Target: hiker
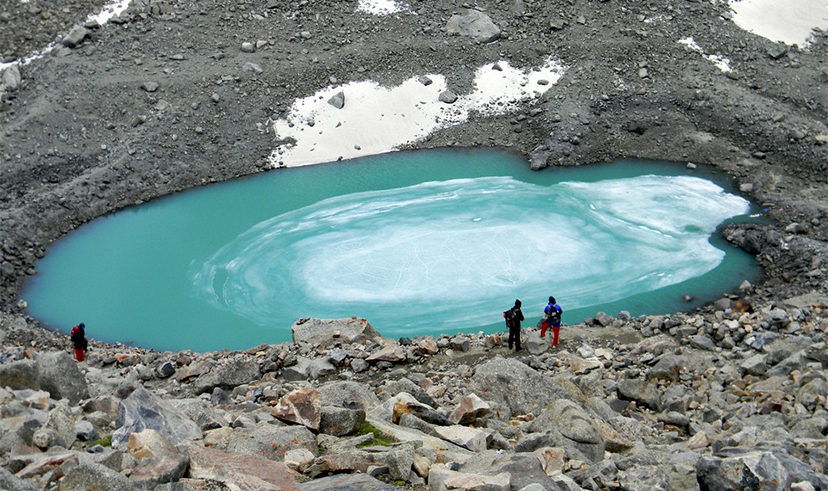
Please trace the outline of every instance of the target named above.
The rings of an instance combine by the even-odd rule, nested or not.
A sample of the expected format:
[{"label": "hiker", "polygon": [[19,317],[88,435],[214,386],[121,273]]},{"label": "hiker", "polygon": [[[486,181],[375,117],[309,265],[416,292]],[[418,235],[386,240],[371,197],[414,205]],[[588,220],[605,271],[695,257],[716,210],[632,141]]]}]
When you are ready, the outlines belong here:
[{"label": "hiker", "polygon": [[509,349],[511,350],[514,343],[516,351],[520,351],[520,335],[521,323],[524,319],[521,309],[521,301],[517,298],[513,307],[502,314],[506,321],[506,325],[509,331],[508,344]]},{"label": "hiker", "polygon": [[80,323],[72,328],[70,334],[70,338],[73,344],[76,359],[79,363],[84,361],[84,353],[87,348],[88,344],[85,334],[85,323]]},{"label": "hiker", "polygon": [[559,334],[561,323],[562,309],[556,302],[554,297],[550,295],[548,304],[544,309],[544,317],[541,329],[541,337],[545,337],[546,332],[550,326],[552,327],[553,333],[553,337],[552,346],[556,348],[558,344]]}]

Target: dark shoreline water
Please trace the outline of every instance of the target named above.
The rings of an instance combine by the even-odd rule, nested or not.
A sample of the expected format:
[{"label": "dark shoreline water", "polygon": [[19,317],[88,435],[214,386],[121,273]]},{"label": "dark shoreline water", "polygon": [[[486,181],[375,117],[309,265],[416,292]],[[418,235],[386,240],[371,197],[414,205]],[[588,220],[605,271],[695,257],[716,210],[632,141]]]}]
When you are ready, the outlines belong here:
[{"label": "dark shoreline water", "polygon": [[[370,313],[352,306],[342,311],[322,303],[284,314],[270,325],[258,325],[225,309],[210,305],[193,293],[185,294],[192,269],[208,260],[215,252],[257,224],[288,212],[345,194],[395,189],[431,181],[477,178],[483,176],[508,176],[520,182],[545,185],[573,180],[586,183],[651,174],[663,176],[693,176],[713,180],[726,191],[734,193],[732,181],[702,166],[690,171],[684,164],[640,161],[624,161],[586,166],[530,171],[523,157],[505,150],[447,149],[393,153],[357,160],[276,171],[172,195],[98,219],[52,245],[46,257],[37,266],[41,274],[29,280],[22,295],[29,303],[29,312],[49,327],[67,331],[75,322],[87,322],[90,337],[109,342],[128,342],[161,350],[193,349],[197,350],[238,349],[290,340],[290,324],[299,317],[341,317],[355,315],[373,320]],[[563,322],[573,324],[602,310],[613,315],[624,309],[635,315],[668,313],[679,310],[690,310],[735,289],[745,278],[754,283],[762,274],[753,259],[713,234],[709,241],[739,263],[735,267],[714,269],[704,275],[655,292],[635,294],[622,299],[567,309]],[[499,314],[519,291],[490,303],[491,312],[477,313],[482,321],[467,328],[447,328],[435,321],[415,330],[373,323],[387,337],[502,330]],[[528,293],[526,302],[527,325],[534,325],[547,294],[554,293],[566,309],[567,293],[551,285],[547,290]],[[688,293],[695,299],[685,304],[679,298]],[[88,261],[85,267],[77,267],[78,261]],[[171,274],[161,280],[158,273]]]}]

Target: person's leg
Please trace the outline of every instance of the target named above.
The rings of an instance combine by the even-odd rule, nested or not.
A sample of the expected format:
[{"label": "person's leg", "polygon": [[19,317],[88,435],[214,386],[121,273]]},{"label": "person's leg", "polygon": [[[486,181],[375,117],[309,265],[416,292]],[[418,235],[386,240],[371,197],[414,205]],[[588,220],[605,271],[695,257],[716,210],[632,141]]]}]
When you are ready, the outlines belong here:
[{"label": "person's leg", "polygon": [[553,341],[552,346],[557,348],[559,335],[560,327],[558,324],[557,326],[553,326]]},{"label": "person's leg", "polygon": [[513,336],[513,331],[510,327],[509,329],[508,340],[508,347],[511,351],[513,345],[514,335]]},{"label": "person's leg", "polygon": [[549,327],[549,324],[545,322],[542,325],[541,329],[541,333],[540,335],[541,337],[545,337],[545,335]]},{"label": "person's leg", "polygon": [[77,361],[79,362],[83,362],[84,360],[84,354],[82,349],[75,349],[75,356]]}]

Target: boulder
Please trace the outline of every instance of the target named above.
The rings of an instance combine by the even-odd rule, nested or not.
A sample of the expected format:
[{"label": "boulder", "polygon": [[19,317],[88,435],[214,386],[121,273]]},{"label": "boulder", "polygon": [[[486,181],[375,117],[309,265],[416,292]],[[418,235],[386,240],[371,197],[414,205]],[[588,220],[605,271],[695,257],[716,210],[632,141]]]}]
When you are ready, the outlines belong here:
[{"label": "boulder", "polygon": [[429,472],[428,481],[430,489],[443,490],[447,489],[466,490],[511,491],[511,475],[508,473],[502,473],[494,476],[461,472],[451,470],[447,465],[440,463],[432,466]]},{"label": "boulder", "polygon": [[296,364],[282,369],[282,377],[288,381],[303,381],[316,379],[337,371],[335,367],[328,360],[321,358],[316,358],[312,359],[304,357],[298,357]]},{"label": "boulder", "polygon": [[461,400],[459,405],[455,409],[449,417],[449,419],[453,424],[468,425],[481,418],[491,413],[491,406],[476,395],[472,393]]},{"label": "boulder", "polygon": [[235,429],[226,440],[225,450],[232,452],[243,453],[272,460],[281,461],[288,450],[302,448],[306,449],[315,455],[319,451],[315,435],[305,426],[290,426],[258,425],[252,428]]},{"label": "boulder", "polygon": [[322,406],[319,426],[318,430],[322,433],[335,436],[346,436],[357,432],[366,418],[366,412],[362,409],[351,409],[342,407]]},{"label": "boulder", "polygon": [[703,456],[696,462],[695,467],[698,483],[701,488],[710,491],[722,491],[736,489],[747,491],[781,491],[789,488],[792,484],[804,481],[812,484],[815,489],[828,489],[828,476],[819,473],[784,450],[780,449],[767,450],[734,448],[728,453],[724,453],[723,457]]},{"label": "boulder", "polygon": [[548,375],[540,373],[521,362],[513,358],[508,359],[498,356],[476,367],[468,386],[468,390],[481,396],[492,408],[492,413],[501,419],[508,420],[514,415],[520,415],[535,412],[539,413],[551,400],[562,399],[576,401],[575,397],[571,393],[552,381]]},{"label": "boulder", "polygon": [[214,366],[209,372],[200,376],[195,380],[194,385],[198,393],[211,392],[214,388],[219,387],[225,390],[231,389],[237,386],[261,379],[261,374],[258,363],[255,359],[235,359],[227,363]]},{"label": "boulder", "polygon": [[456,425],[450,426],[435,426],[433,430],[435,434],[448,441],[462,447],[475,452],[481,452],[486,450],[486,434],[481,430],[464,426]]},{"label": "boulder", "polygon": [[271,415],[283,421],[300,424],[318,431],[321,417],[321,395],[318,391],[305,387],[291,392],[282,397],[279,402],[271,411]]},{"label": "boulder", "polygon": [[203,435],[197,424],[190,419],[184,414],[152,393],[143,388],[139,387],[128,397],[122,401],[118,409],[116,420],[117,429],[113,434],[112,445],[117,447],[126,444],[131,433],[140,432],[147,429],[152,429],[158,432],[175,445],[181,445],[193,440],[201,439]]},{"label": "boulder", "polygon": [[11,491],[38,491],[38,488],[37,488],[25,481],[17,477],[13,474],[5,469],[4,467],[0,466],[0,489]]},{"label": "boulder", "polygon": [[337,343],[348,343],[363,342],[367,340],[377,341],[382,339],[381,335],[364,319],[355,317],[338,319],[323,319],[305,318],[297,320],[291,327],[293,343],[306,342],[310,344],[320,344],[327,346]]},{"label": "boulder", "polygon": [[139,462],[130,475],[130,480],[140,485],[151,489],[160,484],[170,482],[176,482],[183,476],[189,462],[188,457],[184,455],[168,440],[155,430],[147,429],[140,432],[130,434],[128,439],[127,450],[129,454]]},{"label": "boulder", "polygon": [[380,402],[375,393],[368,388],[368,386],[354,382],[342,381],[335,381],[326,383],[318,388],[321,396],[321,401],[323,406],[339,406],[369,411],[375,407],[379,406]]},{"label": "boulder", "polygon": [[187,446],[190,457],[190,476],[194,478],[217,480],[226,484],[232,489],[247,489],[261,491],[299,491],[300,489],[294,482],[295,471],[290,470],[285,464],[246,454],[224,451],[206,447],[191,443]]},{"label": "boulder", "polygon": [[474,9],[468,9],[465,14],[460,15],[456,14],[451,17],[444,28],[445,32],[449,34],[468,36],[480,43],[489,43],[496,40],[500,37],[501,29],[493,22],[489,16],[482,12]]},{"label": "boulder", "polygon": [[138,491],[138,487],[126,477],[119,473],[100,464],[82,464],[69,470],[66,475],[60,482],[58,488],[59,491]]},{"label": "boulder", "polygon": [[2,75],[0,78],[0,91],[4,90],[8,92],[16,91],[19,87],[21,82],[21,75],[19,69],[18,64],[12,64],[2,71]]},{"label": "boulder", "polygon": [[48,391],[53,399],[67,399],[70,403],[76,404],[81,400],[90,398],[86,379],[79,369],[76,361],[66,352],[60,351],[41,354],[36,360],[39,379],[39,388]]},{"label": "boulder", "polygon": [[77,46],[88,36],[89,32],[85,27],[79,25],[75,25],[70,31],[61,41],[64,46],[68,48],[74,48]]},{"label": "boulder", "polygon": [[37,366],[35,360],[20,360],[0,364],[0,388],[6,387],[15,390],[21,390],[25,389],[38,390],[40,387]]},{"label": "boulder", "polygon": [[298,485],[301,491],[329,491],[333,490],[354,491],[360,490],[365,491],[401,491],[406,488],[402,488],[389,484],[387,484],[367,474],[359,473],[353,474],[337,474],[312,480]]},{"label": "boulder", "polygon": [[406,361],[406,354],[402,347],[395,343],[386,346],[366,358],[366,361],[370,362],[375,361],[385,361],[395,363]]}]

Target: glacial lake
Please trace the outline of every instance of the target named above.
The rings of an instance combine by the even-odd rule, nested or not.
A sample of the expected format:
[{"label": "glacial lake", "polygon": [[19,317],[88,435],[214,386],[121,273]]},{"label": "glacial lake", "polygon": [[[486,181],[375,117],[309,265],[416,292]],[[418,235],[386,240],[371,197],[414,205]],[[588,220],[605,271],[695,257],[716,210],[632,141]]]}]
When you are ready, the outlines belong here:
[{"label": "glacial lake", "polygon": [[175,194],[99,218],[51,245],[22,292],[31,314],[50,327],[66,332],[76,323],[86,322],[88,336],[108,343],[120,342],[160,350],[233,350],[292,340],[290,326],[299,318],[365,317],[382,335],[392,338],[472,332],[500,332],[505,329],[501,313],[521,298],[527,327],[534,327],[550,294],[564,309],[563,323],[576,324],[600,311],[613,315],[624,309],[635,316],[686,311],[735,291],[744,280],[755,282],[762,274],[754,258],[721,239],[714,231],[731,220],[754,220],[761,214],[721,175],[675,163],[623,160],[605,164],[532,171],[523,157],[504,150],[443,149],[386,154],[349,161],[280,170]]}]

